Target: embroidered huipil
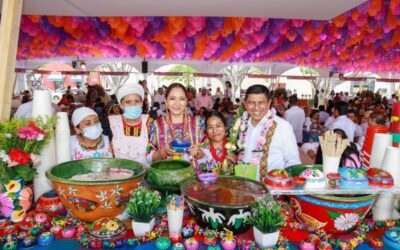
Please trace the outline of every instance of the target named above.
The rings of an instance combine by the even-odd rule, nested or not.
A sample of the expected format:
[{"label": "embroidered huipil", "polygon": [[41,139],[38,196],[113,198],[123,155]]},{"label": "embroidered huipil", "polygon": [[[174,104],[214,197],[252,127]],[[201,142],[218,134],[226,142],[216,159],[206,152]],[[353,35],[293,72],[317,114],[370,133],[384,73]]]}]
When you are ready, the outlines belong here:
[{"label": "embroidered huipil", "polygon": [[111,158],[113,157],[108,137],[103,135],[100,136],[102,136],[102,140],[98,146],[94,149],[88,149],[81,146],[76,135],[74,135],[70,137],[71,143],[71,148],[72,160],[77,160],[95,158]]}]

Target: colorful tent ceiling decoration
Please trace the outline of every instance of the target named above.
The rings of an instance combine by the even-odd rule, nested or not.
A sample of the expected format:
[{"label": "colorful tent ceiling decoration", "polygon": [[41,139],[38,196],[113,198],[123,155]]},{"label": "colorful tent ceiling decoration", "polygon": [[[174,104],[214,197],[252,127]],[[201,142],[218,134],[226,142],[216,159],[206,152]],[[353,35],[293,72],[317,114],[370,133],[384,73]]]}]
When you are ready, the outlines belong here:
[{"label": "colorful tent ceiling decoration", "polygon": [[346,72],[355,71],[390,72],[400,73],[400,5],[400,0],[371,0],[329,21],[272,19],[257,18],[213,17],[71,17],[49,16],[22,16],[18,54],[18,59],[29,59],[68,56],[93,57],[135,57],[165,59],[241,62],[278,62],[309,66],[319,68],[327,67],[335,71]]}]

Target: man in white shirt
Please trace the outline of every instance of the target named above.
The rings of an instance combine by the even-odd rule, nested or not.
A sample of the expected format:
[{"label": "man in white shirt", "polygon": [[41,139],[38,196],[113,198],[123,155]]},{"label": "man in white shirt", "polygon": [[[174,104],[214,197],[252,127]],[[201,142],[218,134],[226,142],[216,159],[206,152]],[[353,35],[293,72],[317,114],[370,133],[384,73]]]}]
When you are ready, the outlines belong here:
[{"label": "man in white shirt", "polygon": [[299,107],[298,106],[298,99],[296,95],[293,95],[289,100],[289,101],[291,108],[287,110],[286,111],[284,116],[285,120],[289,122],[292,126],[294,133],[295,134],[297,143],[302,143],[303,135],[303,128],[305,120],[305,113],[303,109]]},{"label": "man in white shirt", "polygon": [[158,102],[160,105],[161,110],[164,112],[166,111],[165,106],[165,97],[163,91],[164,90],[161,86],[159,89],[158,87],[158,93],[154,96],[153,105],[154,103],[154,102]]},{"label": "man in white shirt", "polygon": [[334,114],[335,120],[330,124],[329,129],[333,131],[333,130],[338,128],[344,130],[350,142],[354,142],[356,127],[353,121],[351,120],[346,116],[348,112],[348,103],[341,101],[340,101],[335,104],[333,116]]},{"label": "man in white shirt", "polygon": [[[19,106],[15,114],[14,113],[14,118],[20,119],[23,120],[27,120],[33,117],[32,116],[33,101],[29,101],[29,102],[22,104]],[[58,107],[56,104],[51,103],[53,115],[56,115]]]},{"label": "man in white shirt", "polygon": [[325,123],[329,117],[329,115],[325,110],[325,106],[321,105],[319,107],[319,120],[321,123]]},{"label": "man in white shirt", "polygon": [[[247,126],[241,133],[245,133],[244,150],[244,154],[239,156],[239,162],[252,163],[257,166],[257,179],[259,180],[264,177],[262,174],[263,170],[261,165],[267,163],[267,167],[266,169],[268,172],[274,169],[284,169],[289,166],[295,165],[301,163],[295,136],[291,126],[287,121],[273,114],[270,110],[270,105],[271,101],[269,97],[269,91],[267,87],[263,85],[253,85],[247,89],[245,97],[245,107],[249,116]],[[272,121],[273,126],[268,129],[274,129],[270,143],[266,139],[263,147],[268,147],[268,153],[265,157],[265,151],[255,151],[259,143],[263,129]],[[258,162],[253,162],[252,159],[258,159]],[[260,158],[256,157],[262,154]]]},{"label": "man in white shirt", "polygon": [[356,127],[354,141],[354,143],[358,143],[359,141],[359,140],[363,134],[363,131],[361,127],[358,123],[358,119],[356,115],[356,113],[354,109],[350,109],[347,114],[347,117],[354,122],[354,123]]}]

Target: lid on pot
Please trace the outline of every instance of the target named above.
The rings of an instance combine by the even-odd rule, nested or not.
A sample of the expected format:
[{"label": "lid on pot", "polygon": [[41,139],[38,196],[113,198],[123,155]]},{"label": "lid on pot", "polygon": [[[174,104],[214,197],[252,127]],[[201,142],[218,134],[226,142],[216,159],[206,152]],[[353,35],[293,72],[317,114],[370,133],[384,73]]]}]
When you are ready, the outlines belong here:
[{"label": "lid on pot", "polygon": [[293,183],[291,175],[285,170],[275,169],[270,171],[269,171],[267,175],[264,180],[264,183],[269,186],[273,187],[282,188],[287,188],[291,187]]},{"label": "lid on pot", "polygon": [[368,178],[369,184],[373,185],[382,186],[392,186],[394,185],[394,181],[392,176],[391,175],[391,174],[384,170],[376,168],[369,168],[366,172],[366,174]]},{"label": "lid on pot", "polygon": [[92,223],[89,228],[88,231],[90,235],[96,238],[110,239],[122,236],[126,233],[126,229],[125,226],[119,219],[115,218],[102,218]]},{"label": "lid on pot", "polygon": [[181,185],[181,190],[185,196],[195,201],[212,205],[221,206],[247,206],[253,204],[258,198],[263,197],[267,194],[267,191],[261,183],[250,179],[233,176],[220,176],[215,183],[205,183],[199,182],[195,179],[189,179]]},{"label": "lid on pot", "polygon": [[398,227],[393,227],[385,231],[384,236],[384,240],[386,240],[393,244],[398,245],[400,244],[400,228]]}]

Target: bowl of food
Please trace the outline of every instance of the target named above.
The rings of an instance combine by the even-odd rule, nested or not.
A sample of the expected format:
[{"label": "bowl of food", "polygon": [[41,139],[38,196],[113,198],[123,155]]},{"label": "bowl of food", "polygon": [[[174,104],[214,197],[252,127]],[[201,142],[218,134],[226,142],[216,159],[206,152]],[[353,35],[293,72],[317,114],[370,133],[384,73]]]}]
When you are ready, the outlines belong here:
[{"label": "bowl of food", "polygon": [[[290,201],[295,218],[301,222],[318,229],[323,229],[328,233],[345,233],[353,230],[358,224],[362,222],[365,217],[372,206],[377,196],[368,194],[366,195],[332,195],[322,194],[320,195],[301,195],[291,196]],[[322,165],[297,165],[286,168],[286,170],[294,176],[297,176],[307,169],[322,170]]]},{"label": "bowl of food", "polygon": [[89,159],[67,162],[56,165],[46,172],[46,176],[53,182],[54,188],[66,209],[75,217],[81,220],[92,222],[104,217],[115,217],[123,212],[132,192],[138,188],[146,172],[145,167],[139,163],[131,160],[107,158],[108,159]]},{"label": "bowl of food", "polygon": [[190,213],[194,216],[201,226],[216,230],[222,230],[226,228],[236,233],[243,233],[249,229],[250,225],[246,223],[247,219],[251,216],[251,207],[258,198],[262,198],[267,194],[267,190],[262,183],[246,178],[234,176],[219,176],[216,182],[212,183],[206,183],[200,182],[193,178],[187,180],[181,184],[181,190],[184,195],[189,208]]},{"label": "bowl of food", "polygon": [[147,174],[146,179],[150,186],[158,190],[163,191],[173,191],[175,192],[180,190],[180,184],[188,178],[195,176],[195,172],[194,168],[190,163],[186,161],[176,160],[165,160],[161,161],[153,162],[150,167]]}]

